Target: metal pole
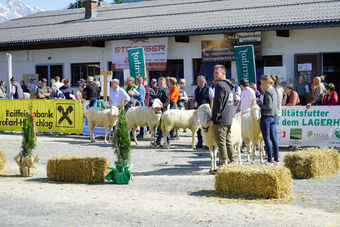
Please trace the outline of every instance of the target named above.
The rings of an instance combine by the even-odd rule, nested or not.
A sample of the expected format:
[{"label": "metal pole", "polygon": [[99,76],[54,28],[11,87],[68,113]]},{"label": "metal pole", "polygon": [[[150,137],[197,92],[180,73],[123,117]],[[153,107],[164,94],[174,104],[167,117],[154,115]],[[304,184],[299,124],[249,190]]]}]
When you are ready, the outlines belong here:
[{"label": "metal pole", "polygon": [[10,80],[12,77],[12,55],[8,53],[6,54],[7,58],[7,64],[8,82],[7,97],[8,99],[12,98],[10,97],[11,95],[11,86],[12,88],[11,80]]}]

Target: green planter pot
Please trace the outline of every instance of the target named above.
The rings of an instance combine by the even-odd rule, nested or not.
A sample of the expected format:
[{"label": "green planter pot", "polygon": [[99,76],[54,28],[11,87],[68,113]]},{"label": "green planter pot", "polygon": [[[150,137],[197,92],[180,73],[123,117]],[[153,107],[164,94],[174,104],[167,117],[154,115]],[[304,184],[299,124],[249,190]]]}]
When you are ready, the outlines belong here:
[{"label": "green planter pot", "polygon": [[128,184],[129,182],[132,178],[131,170],[133,166],[132,164],[130,167],[126,165],[128,164],[126,163],[124,163],[123,167],[122,165],[118,163],[117,162],[115,167],[106,167],[111,170],[106,176],[105,179],[108,181],[112,181],[116,184]]}]

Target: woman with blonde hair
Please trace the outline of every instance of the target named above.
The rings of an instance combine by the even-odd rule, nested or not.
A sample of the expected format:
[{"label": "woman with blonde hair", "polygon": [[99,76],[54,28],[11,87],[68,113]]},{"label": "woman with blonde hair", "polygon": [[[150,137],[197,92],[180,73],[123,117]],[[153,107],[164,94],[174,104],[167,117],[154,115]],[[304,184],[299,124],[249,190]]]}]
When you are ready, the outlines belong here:
[{"label": "woman with blonde hair", "polygon": [[279,164],[278,154],[279,150],[277,132],[276,126],[277,122],[276,118],[278,109],[278,96],[276,91],[272,85],[274,80],[268,75],[266,75],[261,78],[261,89],[264,93],[263,99],[263,103],[258,105],[261,107],[261,117],[260,124],[261,130],[265,144],[268,158],[267,165],[273,165],[272,156],[272,151],[274,151],[274,158],[275,164]]}]

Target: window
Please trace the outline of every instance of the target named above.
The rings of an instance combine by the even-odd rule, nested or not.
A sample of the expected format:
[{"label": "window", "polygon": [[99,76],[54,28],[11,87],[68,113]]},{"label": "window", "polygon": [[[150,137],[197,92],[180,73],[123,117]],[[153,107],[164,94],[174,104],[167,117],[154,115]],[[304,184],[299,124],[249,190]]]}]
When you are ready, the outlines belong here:
[{"label": "window", "polygon": [[264,67],[268,67],[283,66],[282,55],[274,55],[272,56],[262,56],[262,60],[256,60],[256,80],[259,82],[264,73]]},{"label": "window", "polygon": [[97,63],[81,63],[71,64],[71,69],[72,85],[77,85],[77,81],[81,80],[79,79],[84,79],[86,80],[88,76],[92,76],[93,77],[97,75],[100,75],[100,64],[99,62]]},{"label": "window", "polygon": [[151,71],[150,70],[149,75],[150,81],[152,78],[156,78],[156,79],[162,76],[165,77],[174,77],[178,79],[183,78],[184,78],[184,68],[183,59],[179,59],[175,60],[168,60],[167,62],[167,66],[166,71]]},{"label": "window", "polygon": [[[120,82],[120,86],[124,86],[124,72],[122,71],[113,71],[112,74],[113,72],[113,76],[112,78],[114,79],[118,79]],[[108,62],[108,71],[112,71],[112,62],[110,62],[112,61]]]},{"label": "window", "polygon": [[229,61],[221,63],[219,62],[202,62],[202,59],[193,59],[193,80],[195,85],[196,83],[197,78],[200,74],[201,75],[205,76],[208,83],[210,83],[213,81],[214,77],[214,66],[218,64],[224,65],[225,66],[227,70],[226,74],[226,78],[231,78],[231,62]]}]

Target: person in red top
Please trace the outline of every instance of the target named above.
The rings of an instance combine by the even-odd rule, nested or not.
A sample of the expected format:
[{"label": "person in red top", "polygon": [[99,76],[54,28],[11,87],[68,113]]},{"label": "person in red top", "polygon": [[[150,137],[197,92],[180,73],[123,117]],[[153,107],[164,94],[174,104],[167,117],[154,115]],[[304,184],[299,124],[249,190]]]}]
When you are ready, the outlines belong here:
[{"label": "person in red top", "polygon": [[[172,77],[169,79],[170,89],[170,109],[178,109],[177,103],[179,94],[179,89],[177,85],[177,81],[176,78]],[[176,129],[172,129],[170,133],[171,139],[174,140],[178,140],[179,138],[178,134],[178,130]]]},{"label": "person in red top", "polygon": [[177,109],[177,104],[179,93],[179,89],[177,85],[177,81],[176,78],[172,77],[170,79],[170,109]]},{"label": "person in red top", "polygon": [[286,84],[284,90],[284,95],[282,103],[282,105],[289,106],[291,106],[300,105],[300,100],[297,92],[295,90],[294,92],[293,86],[290,82],[289,84]]},{"label": "person in red top", "polygon": [[338,95],[336,91],[335,92],[335,87],[333,83],[330,83],[325,86],[325,90],[326,94],[321,102],[321,105],[334,105],[338,104]]}]

